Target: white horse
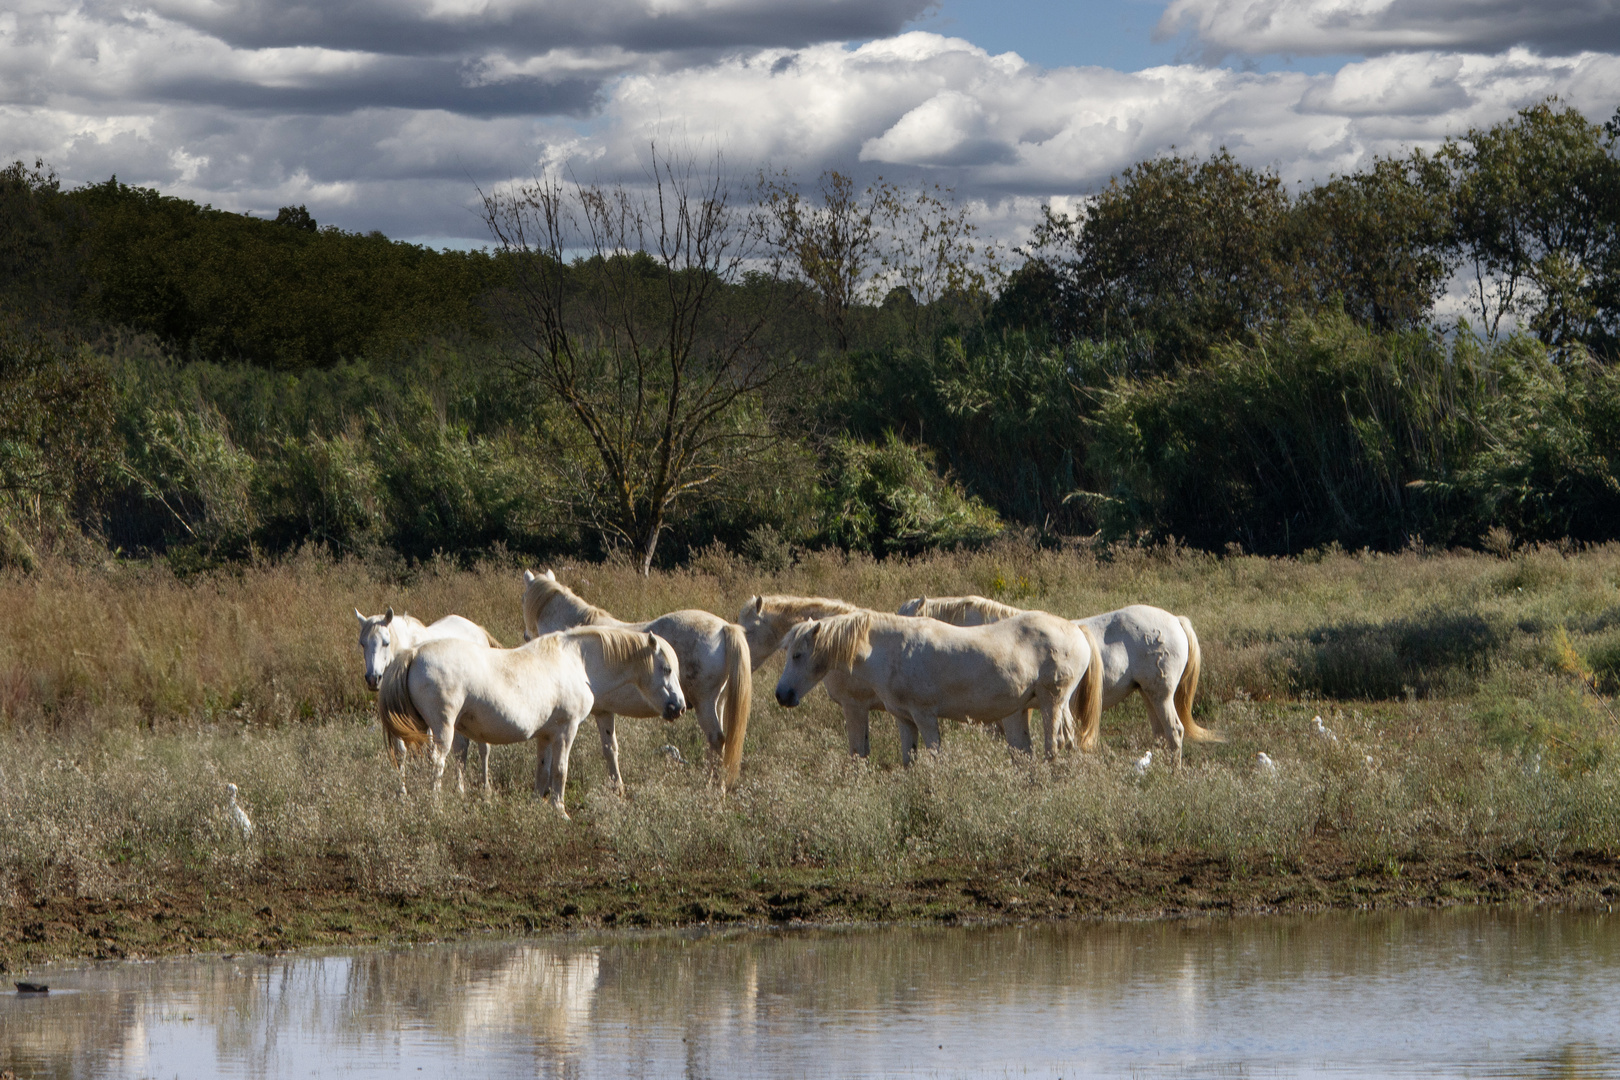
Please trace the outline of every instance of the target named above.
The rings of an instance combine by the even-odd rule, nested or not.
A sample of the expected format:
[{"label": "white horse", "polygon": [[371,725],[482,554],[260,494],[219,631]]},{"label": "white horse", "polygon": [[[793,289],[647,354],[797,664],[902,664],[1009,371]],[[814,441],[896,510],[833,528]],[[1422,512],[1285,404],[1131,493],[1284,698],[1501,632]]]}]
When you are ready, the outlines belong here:
[{"label": "white horse", "polygon": [[[365,665],[364,676],[367,688],[375,693],[385,671],[396,652],[436,639],[455,638],[499,649],[502,644],[479,625],[459,615],[448,615],[429,625],[405,613],[397,616],[390,605],[382,616],[365,616],[356,608],[354,613],[359,623],[359,645]],[[485,792],[491,789],[489,769],[490,749],[489,744],[479,743]],[[468,739],[458,734],[454,751],[458,761],[464,767],[468,749]],[[393,759],[402,763],[406,747],[398,740],[385,737]],[[462,774],[458,770],[458,783]]]},{"label": "white horse", "polygon": [[435,771],[433,789],[437,794],[456,733],[487,744],[508,744],[539,738],[535,791],[567,817],[564,801],[570,750],[580,722],[604,701],[621,707],[634,699],[644,711],[672,720],[685,710],[676,655],[668,642],[652,634],[614,628],[590,627],[541,636],[513,650],[483,648],[458,639],[439,639],[401,652],[384,674],[378,696],[378,714],[386,731],[408,744],[430,742]]},{"label": "white horse", "polygon": [[[681,680],[686,699],[695,704],[698,722],[711,751],[720,758],[724,781],[729,786],[737,780],[751,707],[752,688],[750,652],[741,628],[703,610],[682,610],[642,623],[624,623],[602,608],[592,606],[556,580],[554,573],[548,569],[544,574],[524,573],[525,588],[522,600],[526,638],[575,626],[612,626],[655,633],[670,643],[679,659]],[[618,771],[614,713],[635,717],[656,716],[633,703],[627,708],[597,711],[596,720],[610,775],[617,781]]]},{"label": "white horse", "polygon": [[[1191,710],[1201,671],[1201,649],[1190,620],[1149,605],[1133,605],[1074,622],[1091,630],[1101,646],[1103,676],[1102,699],[1104,710],[1113,708],[1136,691],[1142,695],[1154,733],[1169,745],[1175,763],[1179,765],[1183,740],[1221,742],[1223,737],[1195,722]],[[983,625],[1024,613],[1021,609],[979,596],[943,598],[918,597],[900,606],[900,615],[928,617],[960,626]]]},{"label": "white horse", "polygon": [[[756,671],[767,658],[779,650],[793,628],[803,623],[834,615],[855,613],[864,609],[838,599],[774,595],[756,595],[741,608],[737,621],[745,633],[753,666]],[[870,754],[870,711],[884,708],[876,695],[846,679],[841,671],[830,671],[824,681],[828,694],[842,708],[850,754],[865,758]]]},{"label": "white horse", "polygon": [[1078,693],[1084,711],[1079,719],[1082,749],[1094,746],[1101,709],[1098,646],[1088,630],[1046,613],[1033,612],[985,626],[969,628],[869,611],[856,611],[796,625],[784,643],[788,655],[775,692],[780,705],[794,708],[817,683],[839,676],[841,691],[877,703],[897,718],[904,764],[912,762],[918,743],[933,750],[939,746],[939,717],[1003,723],[1010,743],[1028,751],[1030,742],[1024,709],[1037,703],[1043,712],[1046,754],[1055,755],[1058,733],[1070,729],[1070,699]]}]

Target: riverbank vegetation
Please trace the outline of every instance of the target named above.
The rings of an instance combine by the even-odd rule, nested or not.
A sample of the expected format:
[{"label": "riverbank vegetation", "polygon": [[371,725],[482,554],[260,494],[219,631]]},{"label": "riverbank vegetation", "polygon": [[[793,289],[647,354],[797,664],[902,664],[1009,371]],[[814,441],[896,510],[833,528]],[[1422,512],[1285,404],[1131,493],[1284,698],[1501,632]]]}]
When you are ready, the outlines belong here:
[{"label": "riverbank vegetation", "polygon": [[[796,711],[777,708],[771,694],[779,660],[758,671],[742,780],[727,794],[712,782],[694,723],[621,723],[628,799],[610,795],[590,731],[574,747],[570,823],[532,796],[533,747],[496,748],[493,797],[428,794],[425,764],[410,767],[410,796],[399,799],[361,678],[350,608],[468,613],[508,641],[519,639],[519,564],[376,566],[306,553],[275,565],[178,577],[162,564],[90,568],[61,563],[0,578],[4,782],[0,782],[0,918],[9,963],[60,955],[257,947],[551,927],[819,919],[953,919],[1165,914],[1500,900],[1609,904],[1620,885],[1620,730],[1606,700],[1620,684],[1620,550],[1539,548],[1491,553],[1316,553],[1308,558],[1216,557],[1178,548],[1059,552],[1005,542],[977,552],[882,560],[820,553],[774,573],[715,549],[681,570],[643,577],[631,561],[562,566],[562,577],[592,600],[630,618],[693,605],[730,613],[758,590],[840,595],[890,609],[911,595],[974,591],[1070,614],[1150,600],[1193,619],[1205,652],[1197,715],[1228,741],[1190,746],[1183,770],[1131,767],[1150,744],[1146,714],[1134,699],[1104,716],[1104,751],[1050,762],[1017,758],[983,731],[952,725],[940,754],[901,770],[893,725],[876,716],[871,762],[848,759],[839,711],[820,693]],[[225,811],[224,783],[236,783],[256,828],[245,840]],[[1275,775],[1255,766],[1262,749],[1278,763]],[[1314,734],[1318,714],[1336,738]]]}]

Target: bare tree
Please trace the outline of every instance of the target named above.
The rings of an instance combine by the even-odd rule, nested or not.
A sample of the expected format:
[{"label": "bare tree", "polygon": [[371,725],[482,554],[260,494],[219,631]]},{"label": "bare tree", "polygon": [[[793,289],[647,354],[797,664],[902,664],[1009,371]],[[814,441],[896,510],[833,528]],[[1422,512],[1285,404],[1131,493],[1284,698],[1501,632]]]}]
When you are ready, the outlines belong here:
[{"label": "bare tree", "polygon": [[769,436],[762,392],[791,366],[794,358],[765,339],[779,277],[757,213],[737,206],[722,160],[664,155],[653,145],[644,185],[588,185],[552,175],[513,190],[484,195],[485,223],[515,270],[510,320],[515,333],[514,368],[562,405],[589,450],[560,455],[576,466],[566,472],[587,522],[635,551],[643,573],[649,572],[660,537],[676,504],[740,466]]},{"label": "bare tree", "polygon": [[766,209],[771,243],[795,274],[816,291],[822,319],[839,350],[848,350],[855,317],[861,306],[877,304],[889,289],[903,288],[913,301],[908,318],[914,338],[923,335],[923,321],[937,302],[948,297],[977,307],[986,303],[1001,274],[998,249],[984,238],[969,209],[956,202],[953,191],[936,186],[906,190],[879,177],[862,191],[849,176],[831,170],[821,175],[815,191],[807,197],[786,175],[761,178],[761,205]]},{"label": "bare tree", "polygon": [[819,177],[817,199],[806,198],[786,175],[761,178],[761,202],[769,214],[772,246],[791,260],[790,266],[816,291],[822,320],[840,351],[849,349],[851,319],[858,306],[874,301],[872,273],[882,267],[883,254],[878,217],[893,195],[881,177],[862,194],[848,175],[829,170]]}]

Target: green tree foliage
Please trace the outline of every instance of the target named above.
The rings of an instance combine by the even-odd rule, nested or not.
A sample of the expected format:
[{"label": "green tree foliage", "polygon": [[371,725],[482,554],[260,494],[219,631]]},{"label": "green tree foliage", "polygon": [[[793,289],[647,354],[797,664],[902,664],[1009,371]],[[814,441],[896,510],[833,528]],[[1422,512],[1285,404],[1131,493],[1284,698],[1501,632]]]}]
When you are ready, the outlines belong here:
[{"label": "green tree foliage", "polygon": [[1277,175],[1244,166],[1224,149],[1204,161],[1172,155],[1131,166],[1094,197],[1078,219],[1048,211],[1036,234],[1036,250],[1059,272],[1062,294],[1059,330],[1066,337],[1109,339],[1145,335],[1164,365],[1200,359],[1214,343],[1243,339],[1279,318],[1298,298],[1296,283],[1284,267],[1281,237],[1291,212],[1288,194]]},{"label": "green tree foliage", "polygon": [[0,170],[0,309],[35,322],[60,322],[73,308],[81,283],[69,236],[75,223],[71,209],[62,199],[58,177],[39,160],[31,168],[18,160]]},{"label": "green tree foliage", "polygon": [[431,335],[483,333],[481,299],[500,274],[492,258],[480,253],[438,252],[389,240],[381,235],[317,229],[303,208],[285,208],[275,222],[225,212],[112,180],[67,193],[64,200],[78,212],[75,242],[83,247],[79,266],[89,285],[82,309],[85,316],[156,336],[175,352],[202,359],[240,361],[283,370],[298,370],[368,355],[385,355]]},{"label": "green tree foliage", "polygon": [[1452,174],[1457,243],[1473,283],[1472,304],[1486,338],[1496,339],[1507,317],[1517,318],[1544,342],[1557,348],[1579,343],[1613,353],[1620,333],[1620,162],[1616,161],[1617,133],[1588,122],[1578,111],[1551,99],[1520,111],[1514,119],[1448,141],[1441,156]]},{"label": "green tree foliage", "polygon": [[106,364],[76,341],[0,312],[0,534],[0,563],[31,563],[34,556],[27,537],[63,527],[84,504],[117,451],[110,436],[113,394]]},{"label": "green tree foliage", "polygon": [[1318,309],[1339,305],[1358,322],[1382,330],[1406,330],[1422,326],[1459,260],[1453,249],[1448,179],[1441,162],[1418,151],[1406,159],[1376,159],[1367,171],[1336,177],[1303,193],[1294,204],[1282,240],[1283,264],[1303,288],[1299,303]]}]

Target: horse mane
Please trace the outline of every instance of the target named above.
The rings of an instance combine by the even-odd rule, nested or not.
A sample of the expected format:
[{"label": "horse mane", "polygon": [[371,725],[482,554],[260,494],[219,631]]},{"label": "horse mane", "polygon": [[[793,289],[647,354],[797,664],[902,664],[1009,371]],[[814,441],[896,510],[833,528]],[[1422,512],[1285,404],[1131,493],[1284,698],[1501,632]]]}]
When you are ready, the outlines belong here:
[{"label": "horse mane", "polygon": [[774,616],[785,616],[798,620],[822,618],[835,614],[849,614],[863,610],[857,606],[842,600],[829,598],[782,595],[766,595],[759,598],[762,602],[762,611]]},{"label": "horse mane", "polygon": [[650,668],[655,650],[651,645],[649,632],[605,626],[578,627],[568,633],[578,636],[590,636],[598,640],[605,662],[614,665],[629,665],[640,663]]},{"label": "horse mane", "polygon": [[818,627],[812,648],[811,663],[817,668],[850,670],[857,661],[870,654],[870,634],[874,617],[880,613],[857,609],[850,612],[823,618],[812,624]]},{"label": "horse mane", "polygon": [[918,614],[955,625],[964,625],[963,620],[971,616],[977,616],[987,622],[995,622],[1026,613],[1025,610],[977,595],[924,600]]},{"label": "horse mane", "polygon": [[569,603],[576,615],[582,616],[580,625],[619,622],[611,613],[586,601],[560,582],[543,576],[535,576],[525,587],[522,602],[525,622],[537,624],[542,613],[550,604],[560,598]]}]

